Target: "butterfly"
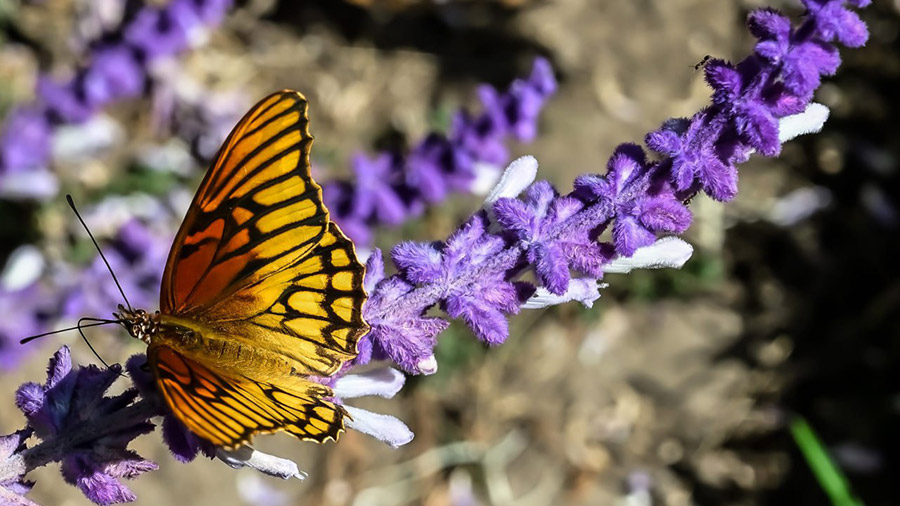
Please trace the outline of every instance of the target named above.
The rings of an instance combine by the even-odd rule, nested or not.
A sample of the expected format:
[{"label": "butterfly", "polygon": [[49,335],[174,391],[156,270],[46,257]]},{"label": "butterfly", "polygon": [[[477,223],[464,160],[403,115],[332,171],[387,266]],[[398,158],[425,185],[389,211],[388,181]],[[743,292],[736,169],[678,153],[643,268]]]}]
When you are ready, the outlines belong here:
[{"label": "butterfly", "polygon": [[357,259],[353,244],[331,220],[318,184],[311,178],[309,156],[312,138],[309,132],[308,102],[301,93],[284,89],[263,99],[241,119],[218,151],[187,212],[170,251],[161,284],[160,310],[153,313],[120,305],[115,315],[132,336],[148,343],[148,365],[171,412],[193,433],[216,446],[234,450],[256,434],[284,431],[307,441],[337,440],[344,426],[345,409],[331,400],[333,391],[313,378],[331,376],[357,355],[357,341],[369,330],[361,312],[367,296],[363,287],[364,267]]}]

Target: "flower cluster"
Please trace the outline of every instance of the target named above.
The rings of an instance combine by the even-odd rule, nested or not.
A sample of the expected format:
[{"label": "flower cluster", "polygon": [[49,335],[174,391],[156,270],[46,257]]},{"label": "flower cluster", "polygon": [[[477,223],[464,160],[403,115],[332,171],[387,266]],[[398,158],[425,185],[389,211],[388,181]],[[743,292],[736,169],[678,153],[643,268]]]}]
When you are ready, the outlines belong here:
[{"label": "flower cluster", "polygon": [[[622,144],[610,158],[605,174],[579,176],[570,194],[562,196],[547,182],[536,183],[527,190],[524,201],[513,198],[517,193],[487,200],[488,209],[469,220],[445,242],[434,244],[403,243],[390,252],[399,273],[384,279],[381,254],[369,259],[369,284],[375,291],[364,310],[371,329],[358,362],[374,358],[390,358],[410,374],[433,373],[435,336],[448,325],[443,319],[425,313],[436,305],[453,318],[462,318],[478,338],[494,346],[509,336],[505,316],[516,311],[536,289],[566,301],[577,297],[592,303],[605,264],[615,257],[629,257],[654,243],[660,234],[680,234],[690,225],[691,215],[684,202],[701,190],[720,202],[732,199],[737,191],[737,166],[755,152],[770,156],[777,154],[783,141],[812,129],[827,116],[819,105],[809,102],[823,75],[833,74],[839,61],[835,40],[856,48],[868,38],[865,24],[846,5],[865,7],[869,0],[802,0],[809,13],[802,24],[794,29],[788,19],[772,10],[760,10],[750,15],[751,32],[760,40],[754,53],[736,65],[713,59],[705,66],[706,80],[713,89],[712,104],[689,119],[669,120],[645,138],[648,146],[662,156],[657,160],[649,159],[641,146]],[[543,286],[536,287],[516,279],[530,269]],[[608,230],[609,242],[597,241]],[[572,280],[572,272],[585,276]],[[593,283],[593,289],[585,290],[586,283]]]},{"label": "flower cluster", "polygon": [[[800,134],[817,131],[828,116],[825,106],[810,103],[811,93],[822,76],[836,71],[835,40],[857,47],[866,41],[866,27],[847,6],[866,7],[868,0],[803,0],[808,16],[798,28],[792,28],[785,18],[767,9],[751,15],[750,28],[760,41],[753,55],[736,65],[714,60],[706,68],[707,80],[714,89],[713,104],[689,119],[671,120],[647,137],[647,144],[662,157],[653,161],[636,145],[624,144],[615,151],[604,174],[579,176],[571,193],[562,196],[547,182],[533,183],[538,163],[528,156],[512,162],[481,209],[445,241],[431,244],[401,243],[390,252],[399,272],[386,277],[383,255],[376,249],[368,260],[365,284],[371,295],[363,310],[372,331],[360,341],[358,363],[387,358],[412,374],[431,374],[438,368],[433,353],[436,336],[448,326],[447,318],[428,313],[433,308],[441,308],[450,318],[461,318],[483,342],[496,346],[508,337],[506,314],[574,300],[589,306],[599,297],[600,279],[605,272],[625,272],[637,267],[680,266],[690,255],[690,247],[678,238],[657,236],[683,232],[692,219],[684,201],[700,190],[719,200],[729,200],[736,191],[736,166],[753,152],[775,155],[783,142]],[[53,358],[46,385],[24,384],[17,396],[17,404],[29,420],[28,428],[0,440],[0,497],[20,498],[30,485],[24,478],[29,470],[53,461],[62,461],[65,479],[80,486],[93,501],[104,504],[132,498],[117,478],[134,476],[155,467],[126,448],[129,440],[151,429],[150,418],[164,414],[158,394],[141,370],[142,357],[131,359],[128,367],[142,399],[133,390],[110,398],[102,394],[120,370],[71,369],[65,348]],[[336,398],[353,418],[347,425],[395,446],[408,442],[413,436],[401,421],[345,405],[344,400],[362,395],[393,396],[403,385],[403,375],[389,368],[358,375],[348,374],[332,380]],[[216,457],[233,466],[247,466],[282,477],[302,476],[295,464],[245,448],[234,452],[216,451]],[[162,435],[181,461],[193,458],[202,447],[171,420]],[[519,115],[503,115],[509,129],[527,137],[531,131],[510,118],[526,117],[535,109],[523,108]],[[464,142],[491,154],[496,147],[476,136]],[[27,448],[25,439],[33,431],[43,442]],[[540,286],[522,279],[531,270]]]},{"label": "flower cluster", "polygon": [[[116,365],[106,370],[91,366],[73,370],[68,348],[62,347],[51,360],[44,385],[25,383],[16,391],[16,405],[26,416],[28,427],[40,439],[53,442],[55,449],[43,445],[30,449],[23,459],[26,465],[41,465],[48,462],[46,452],[53,452],[65,456],[60,459],[62,475],[67,482],[78,487],[90,499],[98,504],[110,504],[135,500],[134,494],[120,482],[119,478],[131,479],[157,468],[156,464],[126,448],[135,437],[152,431],[154,427],[147,419],[131,418],[123,421],[119,415],[138,395],[137,390],[131,389],[112,397],[105,397],[105,392],[120,375],[121,367]],[[102,434],[92,437],[80,430],[91,425],[104,427]],[[11,483],[22,483],[19,479],[9,478]]]},{"label": "flower cluster", "polygon": [[406,156],[391,152],[380,153],[372,157],[359,153],[352,159],[353,181],[333,181],[323,185],[323,195],[334,219],[357,244],[365,246],[371,243],[371,226],[380,225],[396,226],[421,213],[425,205],[440,202],[452,191],[475,191],[486,180],[493,181],[494,177],[510,159],[506,144],[508,137],[526,143],[536,137],[538,116],[545,102],[556,91],[556,80],[548,60],[537,58],[530,74],[526,79],[517,79],[502,93],[489,85],[479,86],[478,94],[484,110],[474,116],[463,109],[454,115],[448,135],[432,133],[411,149]]},{"label": "flower cluster", "polygon": [[38,80],[36,101],[11,111],[0,138],[0,174],[25,172],[45,168],[50,158],[51,133],[57,125],[84,123],[99,110],[111,102],[140,95],[147,86],[149,65],[185,49],[202,38],[210,26],[220,23],[232,4],[232,0],[173,0],[162,6],[147,6],[134,10],[126,10],[119,25],[100,34],[89,46],[90,52],[88,63],[66,79],[60,80],[45,75]]}]

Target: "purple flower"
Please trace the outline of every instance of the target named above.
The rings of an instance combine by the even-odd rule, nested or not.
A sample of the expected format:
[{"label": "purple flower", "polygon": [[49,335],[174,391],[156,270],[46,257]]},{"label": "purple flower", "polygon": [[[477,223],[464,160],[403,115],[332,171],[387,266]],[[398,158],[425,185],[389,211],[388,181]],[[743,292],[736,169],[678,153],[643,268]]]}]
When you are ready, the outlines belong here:
[{"label": "purple flower", "polygon": [[547,59],[537,58],[534,63],[531,75],[525,80],[515,80],[510,88],[505,105],[505,110],[509,127],[518,140],[530,143],[537,135],[537,119],[545,101],[556,92],[557,85],[552,67]]},{"label": "purple flower", "polygon": [[0,163],[5,170],[31,170],[47,164],[49,157],[49,141],[51,127],[60,124],[85,122],[101,108],[113,101],[138,95],[144,90],[147,83],[147,65],[153,59],[174,54],[187,48],[207,26],[220,22],[233,0],[173,0],[164,7],[145,6],[125,18],[121,27],[105,30],[102,40],[88,41],[83,46],[95,48],[93,54],[84,57],[88,65],[75,71],[70,77],[59,79],[43,76],[38,79],[35,103],[10,116],[0,139]]},{"label": "purple flower", "polygon": [[471,218],[444,243],[439,245],[407,242],[396,246],[392,251],[392,258],[406,280],[414,284],[431,283],[442,287],[441,305],[451,317],[463,319],[480,339],[491,345],[501,344],[508,336],[508,325],[504,314],[517,313],[521,302],[531,294],[523,295],[528,289],[526,284],[515,284],[506,280],[506,271],[515,267],[515,262],[498,263],[494,262],[498,253],[505,249],[503,238],[487,233],[487,219],[485,213],[479,213]]},{"label": "purple flower", "polygon": [[88,103],[98,108],[112,101],[133,96],[139,95],[143,89],[146,77],[145,72],[137,58],[133,49],[126,46],[108,46],[96,50],[90,65],[84,75],[83,87],[85,96]]},{"label": "purple flower", "polygon": [[527,243],[527,260],[534,268],[544,286],[553,294],[562,294],[568,289],[570,278],[570,268],[597,278],[602,276],[602,264],[606,257],[590,230],[571,228],[556,237],[549,235],[562,223],[583,208],[582,202],[575,197],[560,197],[549,182],[541,181],[529,187],[524,201],[510,198],[501,198],[494,205],[493,209],[500,225],[514,237]]},{"label": "purple flower", "polygon": [[350,215],[365,219],[374,219],[389,225],[395,225],[401,223],[410,209],[401,196],[403,190],[402,173],[398,165],[403,161],[393,154],[383,153],[370,160],[365,154],[358,154],[353,158],[352,165],[357,180],[356,193],[352,196]]},{"label": "purple flower", "polygon": [[695,115],[691,120],[682,119],[666,121],[659,130],[649,133],[645,140],[649,148],[671,158],[666,164],[671,164],[671,176],[676,190],[680,192],[691,192],[698,186],[711,197],[720,201],[728,201],[737,194],[737,168],[721,158],[716,142],[724,126],[725,119],[712,114],[712,110],[707,109]]},{"label": "purple flower", "polygon": [[65,123],[82,123],[94,114],[95,110],[84,95],[77,78],[71,78],[62,82],[43,75],[38,81],[37,88],[37,95],[46,107],[54,121]]},{"label": "purple flower", "polygon": [[0,371],[6,371],[11,370],[19,365],[23,357],[31,348],[21,345],[18,341],[25,337],[38,334],[44,330],[37,313],[42,306],[43,298],[37,285],[32,285],[23,289],[17,289],[11,290],[0,287],[0,314],[4,315],[0,322]]},{"label": "purple flower", "polygon": [[0,167],[9,170],[27,170],[41,167],[46,164],[49,155],[50,133],[50,125],[45,112],[36,107],[25,107],[14,110],[8,117],[0,141]]},{"label": "purple flower", "polygon": [[507,161],[509,157],[503,136],[507,131],[507,126],[503,117],[500,101],[495,90],[489,86],[479,87],[479,96],[486,109],[485,114],[478,116],[472,116],[466,111],[459,111],[453,118],[449,135],[450,142],[472,159],[495,165],[501,165]]},{"label": "purple flower", "polygon": [[148,59],[154,59],[174,54],[184,49],[188,44],[189,31],[200,22],[197,13],[185,7],[185,2],[176,0],[172,2],[165,8],[148,8],[141,10],[130,24],[124,30],[125,40],[136,48],[140,49]]},{"label": "purple flower", "polygon": [[808,11],[809,23],[816,28],[815,33],[825,42],[831,43],[836,39],[846,46],[855,48],[863,46],[868,38],[868,31],[865,24],[856,13],[846,8],[845,4],[849,4],[861,9],[871,4],[871,0],[801,0]]},{"label": "purple flower", "polygon": [[197,9],[197,15],[206,25],[216,25],[222,22],[228,10],[233,5],[233,0],[189,0],[189,3],[193,4],[194,8]]},{"label": "purple flower", "polygon": [[[16,391],[16,405],[24,414],[38,437],[46,439],[95,423],[104,423],[108,416],[130,404],[139,394],[133,388],[113,397],[105,397],[104,393],[120,375],[121,368],[117,365],[105,370],[90,366],[73,369],[68,348],[63,346],[51,359],[45,384],[26,383]],[[133,478],[158,466],[126,448],[129,442],[137,436],[153,431],[153,425],[145,420],[109,429],[89,442],[75,439],[60,441],[68,447],[61,462],[61,470],[65,481],[80,488],[87,497],[98,504],[104,505],[134,500],[134,494],[117,479]]]},{"label": "purple flower", "polygon": [[814,39],[797,40],[789,19],[774,10],[762,9],[751,14],[748,23],[751,33],[760,40],[756,46],[756,54],[771,64],[782,67],[784,86],[794,94],[808,99],[814,89],[820,84],[821,76],[833,74],[840,63],[840,58],[835,47],[823,41]]},{"label": "purple flower", "polygon": [[375,249],[367,260],[365,284],[366,290],[372,295],[364,308],[364,314],[371,327],[370,332],[359,341],[359,354],[356,360],[356,364],[365,364],[372,360],[389,359],[411,374],[421,374],[423,365],[428,364],[433,355],[436,342],[435,336],[447,328],[450,324],[441,318],[423,316],[422,311],[410,313],[392,313],[378,319],[365,310],[372,307],[377,307],[385,302],[410,293],[414,287],[402,279],[395,277],[384,279],[384,264],[381,250]]},{"label": "purple flower", "polygon": [[714,59],[706,65],[706,79],[714,91],[712,99],[713,103],[723,115],[730,119],[739,140],[766,156],[776,156],[780,150],[780,144],[778,136],[778,122],[773,113],[772,107],[761,96],[762,88],[755,85],[757,79],[765,75],[758,68],[753,60],[744,63],[737,68],[721,60]]},{"label": "purple flower", "polygon": [[[31,506],[36,504],[23,497],[33,488],[34,483],[26,480],[16,472],[10,471],[15,476],[0,475],[0,503],[13,506]],[[25,429],[6,436],[0,436],[0,467],[5,467],[17,453],[25,449],[25,442],[31,434],[31,429]]]},{"label": "purple flower", "polygon": [[607,174],[603,176],[581,176],[575,181],[576,194],[593,201],[605,201],[614,206],[613,240],[617,252],[624,256],[630,256],[639,248],[653,243],[657,233],[682,233],[690,225],[691,215],[688,209],[677,199],[667,183],[659,178],[658,166],[648,166],[643,149],[630,143],[619,146],[609,161]]},{"label": "purple flower", "polygon": [[472,157],[467,151],[460,149],[445,137],[433,133],[428,136],[410,153],[406,169],[406,183],[417,191],[427,203],[436,203],[444,200],[450,191],[462,191],[468,188],[475,176]]}]

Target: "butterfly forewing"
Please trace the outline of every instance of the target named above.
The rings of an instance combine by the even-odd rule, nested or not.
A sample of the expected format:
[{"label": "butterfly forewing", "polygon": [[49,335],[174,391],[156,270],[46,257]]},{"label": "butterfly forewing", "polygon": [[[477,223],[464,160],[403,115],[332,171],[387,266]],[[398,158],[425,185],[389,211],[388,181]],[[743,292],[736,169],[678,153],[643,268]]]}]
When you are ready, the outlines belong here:
[{"label": "butterfly forewing", "polygon": [[312,138],[308,130],[307,102],[300,93],[282,90],[261,101],[238,123],[215,158],[190,207],[170,252],[161,288],[161,312],[180,316],[201,314],[212,302],[229,297],[236,290],[283,268],[309,252],[324,234],[329,217],[321,199],[321,189],[310,177],[309,154]]}]

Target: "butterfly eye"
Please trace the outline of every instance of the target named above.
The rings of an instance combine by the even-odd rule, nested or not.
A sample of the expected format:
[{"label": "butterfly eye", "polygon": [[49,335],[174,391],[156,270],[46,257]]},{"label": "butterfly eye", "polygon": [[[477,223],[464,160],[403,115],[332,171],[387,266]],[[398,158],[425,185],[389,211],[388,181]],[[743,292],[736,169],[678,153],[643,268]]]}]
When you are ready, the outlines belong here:
[{"label": "butterfly eye", "polygon": [[133,324],[131,328],[131,333],[134,337],[135,336],[139,335],[140,329],[139,325],[135,324]]}]

